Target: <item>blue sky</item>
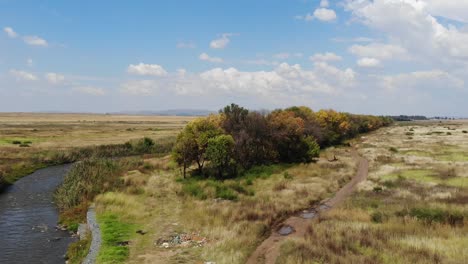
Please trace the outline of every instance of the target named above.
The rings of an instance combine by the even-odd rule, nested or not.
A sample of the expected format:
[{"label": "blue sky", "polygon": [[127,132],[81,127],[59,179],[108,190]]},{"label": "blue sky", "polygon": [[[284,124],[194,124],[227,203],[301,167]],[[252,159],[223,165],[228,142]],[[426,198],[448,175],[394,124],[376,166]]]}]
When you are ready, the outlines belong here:
[{"label": "blue sky", "polygon": [[467,115],[468,107],[462,98],[467,98],[468,40],[468,3],[450,3],[434,0],[347,0],[331,1],[311,0],[265,1],[16,1],[0,1],[0,111],[56,111],[107,112],[131,110],[155,110],[181,108],[217,109],[233,101],[254,109],[306,105],[314,109],[329,108],[359,113],[388,114]]}]

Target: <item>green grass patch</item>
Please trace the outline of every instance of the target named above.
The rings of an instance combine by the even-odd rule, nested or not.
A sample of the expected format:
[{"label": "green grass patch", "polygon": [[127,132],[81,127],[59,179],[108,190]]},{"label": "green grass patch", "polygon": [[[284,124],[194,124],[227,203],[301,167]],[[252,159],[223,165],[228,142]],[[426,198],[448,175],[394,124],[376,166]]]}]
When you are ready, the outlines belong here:
[{"label": "green grass patch", "polygon": [[102,245],[98,256],[97,263],[124,263],[127,259],[129,255],[129,249],[126,245],[135,233],[137,229],[136,225],[124,222],[116,215],[108,213],[104,213],[106,214],[98,215],[98,221],[101,229],[102,237]]},{"label": "green grass patch", "polygon": [[207,198],[207,194],[205,193],[204,189],[201,184],[201,183],[198,182],[193,180],[190,180],[183,183],[182,191],[185,193],[197,198],[203,200]]},{"label": "green grass patch", "polygon": [[437,158],[438,159],[442,161],[462,161],[460,162],[468,161],[468,156],[466,153],[460,152],[446,152],[436,156]]},{"label": "green grass patch", "polygon": [[385,184],[383,185],[388,185],[394,183],[399,180],[409,180],[422,183],[432,183],[446,185],[454,187],[468,187],[468,178],[462,177],[455,177],[447,179],[443,179],[438,177],[434,171],[430,170],[405,170],[397,173],[389,174],[382,177],[379,179]]},{"label": "green grass patch", "polygon": [[385,181],[401,179],[402,178],[410,180],[414,180],[420,182],[433,182],[437,179],[433,178],[434,172],[430,170],[405,170],[398,173],[389,174],[382,177],[381,180]]},{"label": "green grass patch", "polygon": [[272,175],[281,173],[285,170],[293,166],[294,165],[288,164],[273,164],[271,165],[266,165],[256,166],[242,173],[241,178],[243,178],[253,180],[260,178],[260,179],[264,179],[268,178]]},{"label": "green grass patch", "polygon": [[13,144],[17,145],[24,144],[31,144],[40,142],[41,140],[40,138],[30,137],[13,137],[9,138],[0,138],[0,145],[9,145]]}]

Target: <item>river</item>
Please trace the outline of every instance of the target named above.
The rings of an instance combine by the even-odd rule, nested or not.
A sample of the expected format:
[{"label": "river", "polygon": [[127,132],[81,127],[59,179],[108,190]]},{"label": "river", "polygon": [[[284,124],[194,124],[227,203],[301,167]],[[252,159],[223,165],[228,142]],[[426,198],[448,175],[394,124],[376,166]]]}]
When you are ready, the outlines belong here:
[{"label": "river", "polygon": [[58,211],[53,200],[53,194],[58,185],[60,184],[71,165],[60,165],[39,170],[17,181],[12,185],[7,187],[0,195],[0,263],[4,264],[17,263],[45,263],[50,264],[61,263],[65,263],[64,256],[68,246],[74,240],[67,231],[56,230],[56,226],[58,221]]}]

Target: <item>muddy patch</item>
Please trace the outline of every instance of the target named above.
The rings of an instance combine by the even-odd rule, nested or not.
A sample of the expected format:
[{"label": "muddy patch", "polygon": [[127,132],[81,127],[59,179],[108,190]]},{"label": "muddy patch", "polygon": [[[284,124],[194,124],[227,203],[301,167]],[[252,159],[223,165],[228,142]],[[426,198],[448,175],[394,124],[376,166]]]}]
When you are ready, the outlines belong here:
[{"label": "muddy patch", "polygon": [[283,225],[277,232],[279,232],[277,233],[283,236],[286,236],[291,234],[295,232],[295,229],[291,226],[287,225]]}]

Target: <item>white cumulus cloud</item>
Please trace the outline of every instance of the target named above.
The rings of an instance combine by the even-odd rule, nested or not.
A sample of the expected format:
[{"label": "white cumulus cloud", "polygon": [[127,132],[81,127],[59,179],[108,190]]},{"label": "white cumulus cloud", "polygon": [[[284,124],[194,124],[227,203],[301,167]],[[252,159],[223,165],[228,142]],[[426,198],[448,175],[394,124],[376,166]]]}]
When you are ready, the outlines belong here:
[{"label": "white cumulus cloud", "polygon": [[363,58],[362,58],[357,61],[358,66],[366,68],[380,67],[381,63],[378,59],[374,58],[370,58],[367,57]]},{"label": "white cumulus cloud", "polygon": [[218,57],[212,57],[207,54],[207,53],[203,53],[199,55],[199,59],[203,61],[206,61],[214,63],[222,63],[223,61],[223,59]]},{"label": "white cumulus cloud", "polygon": [[15,38],[19,35],[10,27],[4,27],[4,32],[9,36],[7,37],[14,38]]},{"label": "white cumulus cloud", "polygon": [[161,66],[156,64],[150,64],[141,63],[134,65],[135,64],[130,64],[127,69],[127,72],[131,74],[146,76],[163,76],[167,75],[167,71]]},{"label": "white cumulus cloud", "polygon": [[327,53],[317,53],[310,57],[309,59],[312,61],[326,61],[324,62],[330,61],[328,62],[334,61],[338,61],[342,60],[342,57],[334,53],[330,52],[325,52]]},{"label": "white cumulus cloud", "polygon": [[48,42],[44,39],[37,36],[24,36],[23,39],[26,44],[34,46],[42,46],[46,47],[48,46]]},{"label": "white cumulus cloud", "polygon": [[350,53],[360,57],[370,57],[377,58],[382,60],[391,59],[403,59],[408,57],[407,51],[403,48],[397,45],[386,44],[378,43],[373,43],[366,45],[354,45],[349,48]]},{"label": "white cumulus cloud", "polygon": [[321,21],[329,22],[332,21],[336,20],[337,16],[334,10],[326,8],[319,8],[315,10],[313,14],[315,18]]},{"label": "white cumulus cloud", "polygon": [[210,47],[214,49],[223,49],[228,46],[228,45],[230,42],[230,37],[236,35],[232,33],[223,33],[220,38],[213,40],[210,43]]}]

